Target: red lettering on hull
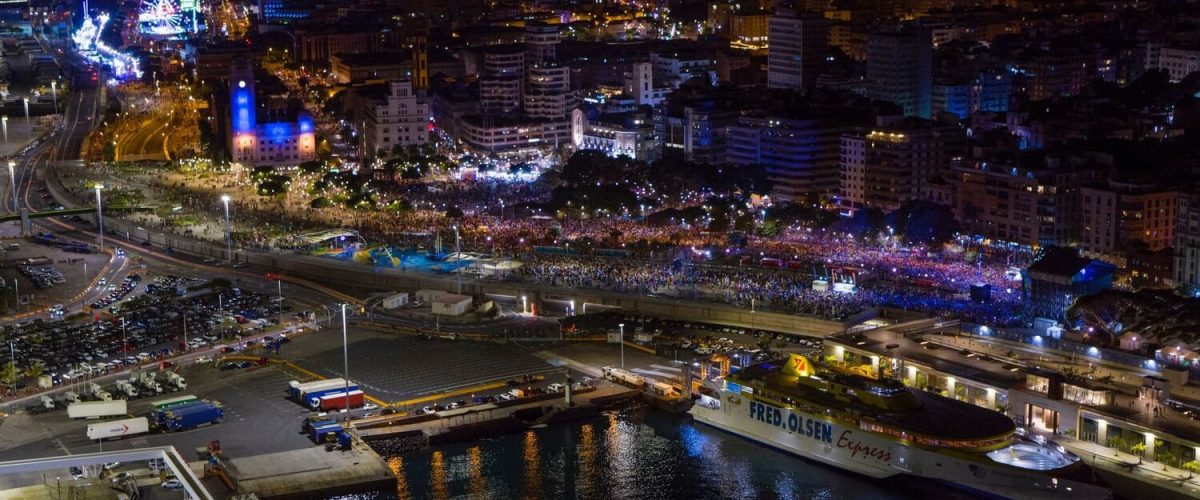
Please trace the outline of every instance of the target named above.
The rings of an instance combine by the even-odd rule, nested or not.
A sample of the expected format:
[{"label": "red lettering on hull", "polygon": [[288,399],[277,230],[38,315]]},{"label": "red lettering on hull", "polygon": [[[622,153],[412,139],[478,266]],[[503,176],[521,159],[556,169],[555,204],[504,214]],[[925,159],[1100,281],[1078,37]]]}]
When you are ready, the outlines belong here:
[{"label": "red lettering on hull", "polygon": [[881,448],[874,447],[857,441],[850,438],[852,432],[848,430],[842,433],[836,443],[837,447],[849,450],[852,458],[854,458],[860,455],[873,458],[883,462],[889,462],[891,458],[890,452]]}]

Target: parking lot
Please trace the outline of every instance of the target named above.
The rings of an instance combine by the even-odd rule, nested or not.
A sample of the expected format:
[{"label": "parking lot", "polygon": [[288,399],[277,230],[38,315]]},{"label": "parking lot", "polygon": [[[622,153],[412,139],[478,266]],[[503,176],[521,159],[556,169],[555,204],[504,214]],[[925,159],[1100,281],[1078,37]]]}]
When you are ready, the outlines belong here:
[{"label": "parking lot", "polygon": [[[7,238],[0,241],[0,277],[4,282],[4,289],[0,301],[5,311],[17,311],[15,300],[17,289],[25,302],[20,307],[20,312],[48,308],[55,304],[64,303],[84,290],[108,262],[108,255],[98,253],[84,254],[69,252],[57,248],[33,244],[25,238]],[[66,314],[80,312],[79,305],[75,307]]]},{"label": "parking lot", "polygon": [[[94,421],[69,419],[64,411],[33,415],[22,413],[11,415],[0,422],[0,449],[5,449],[5,459],[18,459],[99,451],[168,445],[174,446],[186,460],[197,460],[196,449],[217,440],[226,458],[243,457],[315,446],[301,431],[301,421],[310,413],[288,399],[285,389],[294,375],[276,367],[265,367],[248,370],[220,371],[210,365],[192,365],[180,371],[190,382],[186,393],[222,403],[225,410],[224,420],[218,424],[175,433],[150,433],[97,443],[86,438],[86,426]],[[171,395],[137,399],[129,403],[129,415],[142,416],[149,414],[151,402]],[[40,482],[40,477],[0,477],[0,489]],[[162,487],[144,487],[144,491],[163,495]],[[224,491],[224,487],[212,483],[210,491]],[[70,477],[69,471],[63,470],[63,477]],[[154,498],[173,498],[168,495]]]},{"label": "parking lot", "polygon": [[[98,319],[89,318],[85,321],[49,321],[38,318],[0,329],[0,338],[12,344],[12,352],[23,375],[17,388],[79,383],[111,372],[155,362],[185,348],[197,348],[216,343],[229,342],[241,335],[259,330],[277,322],[279,307],[269,296],[229,288],[216,293],[204,288],[190,293],[187,286],[195,286],[204,280],[159,275],[155,277],[129,281],[118,285],[130,298],[118,303],[120,315],[104,314],[115,309],[95,309]],[[191,294],[180,298],[180,291]],[[83,398],[93,395],[80,393]]]},{"label": "parking lot", "polygon": [[651,348],[655,348],[662,353],[670,352],[677,357],[702,357],[720,353],[733,358],[745,358],[751,361],[762,361],[771,356],[771,352],[820,350],[822,342],[819,338],[758,329],[678,320],[665,320],[649,316],[628,314],[617,311],[566,318],[563,327],[569,331],[569,335],[586,336],[604,335],[607,331],[620,332],[620,324],[624,324],[625,340]]},{"label": "parking lot", "polygon": [[[422,340],[414,336],[382,333],[352,328],[349,332],[350,379],[360,383],[368,394],[386,401],[397,401],[530,373],[540,373],[555,370],[551,365],[516,346],[481,342]],[[343,368],[343,360],[340,328],[327,328],[319,332],[300,337],[285,347],[281,354],[299,365],[327,377],[341,377]]]}]

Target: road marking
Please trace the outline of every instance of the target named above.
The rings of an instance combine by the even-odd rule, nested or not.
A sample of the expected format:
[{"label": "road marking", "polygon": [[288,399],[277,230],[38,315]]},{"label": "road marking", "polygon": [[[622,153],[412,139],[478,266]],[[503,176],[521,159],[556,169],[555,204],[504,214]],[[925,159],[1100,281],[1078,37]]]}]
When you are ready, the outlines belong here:
[{"label": "road marking", "polygon": [[58,448],[62,450],[64,454],[68,455],[72,454],[68,448],[65,445],[59,438],[55,438],[53,441]]}]

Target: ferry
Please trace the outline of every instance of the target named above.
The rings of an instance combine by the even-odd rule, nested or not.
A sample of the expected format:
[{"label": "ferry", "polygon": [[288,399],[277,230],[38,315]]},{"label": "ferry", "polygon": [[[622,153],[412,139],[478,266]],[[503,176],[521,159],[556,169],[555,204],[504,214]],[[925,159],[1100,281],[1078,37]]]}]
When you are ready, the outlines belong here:
[{"label": "ferry", "polygon": [[1094,481],[1090,469],[1077,457],[1056,444],[1025,440],[1009,417],[978,406],[907,387],[897,380],[875,378],[814,363],[804,355],[792,354],[786,360],[751,365],[721,380],[702,382],[696,402],[689,411],[694,420],[740,436],[821,463],[875,478],[885,478],[903,474],[943,481],[975,493],[1014,499],[1110,499],[1112,491]]}]

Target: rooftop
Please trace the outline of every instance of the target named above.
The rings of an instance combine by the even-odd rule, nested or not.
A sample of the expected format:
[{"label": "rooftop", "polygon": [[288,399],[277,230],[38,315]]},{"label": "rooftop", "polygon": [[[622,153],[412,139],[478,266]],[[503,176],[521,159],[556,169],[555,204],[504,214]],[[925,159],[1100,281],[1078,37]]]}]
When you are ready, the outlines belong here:
[{"label": "rooftop", "polygon": [[902,358],[960,378],[972,380],[1003,389],[1013,389],[1025,384],[1025,375],[1019,367],[996,358],[971,355],[963,351],[941,346],[931,342],[927,342],[921,337],[912,337],[887,329],[876,329],[859,334],[834,336],[828,338],[827,343],[838,344],[883,356]]}]

